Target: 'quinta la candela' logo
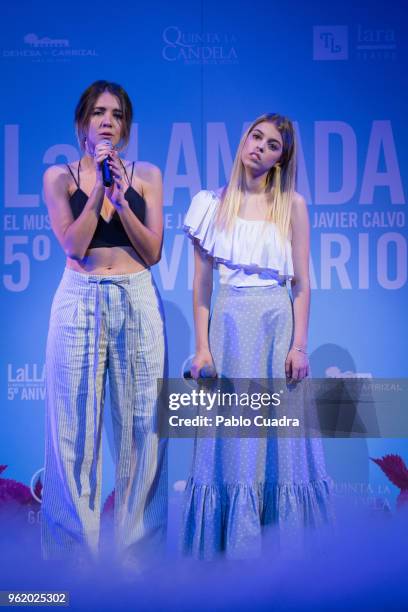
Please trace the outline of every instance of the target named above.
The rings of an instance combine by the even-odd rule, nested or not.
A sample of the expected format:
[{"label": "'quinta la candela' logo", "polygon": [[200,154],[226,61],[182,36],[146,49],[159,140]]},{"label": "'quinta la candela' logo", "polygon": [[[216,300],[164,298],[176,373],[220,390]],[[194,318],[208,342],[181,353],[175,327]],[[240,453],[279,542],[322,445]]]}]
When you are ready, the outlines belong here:
[{"label": "'quinta la candela' logo", "polygon": [[163,32],[163,40],[165,44],[162,50],[162,55],[165,60],[171,62],[181,61],[186,64],[238,64],[238,59],[237,52],[235,47],[236,39],[234,35],[209,32],[183,32],[176,26],[168,26]]}]

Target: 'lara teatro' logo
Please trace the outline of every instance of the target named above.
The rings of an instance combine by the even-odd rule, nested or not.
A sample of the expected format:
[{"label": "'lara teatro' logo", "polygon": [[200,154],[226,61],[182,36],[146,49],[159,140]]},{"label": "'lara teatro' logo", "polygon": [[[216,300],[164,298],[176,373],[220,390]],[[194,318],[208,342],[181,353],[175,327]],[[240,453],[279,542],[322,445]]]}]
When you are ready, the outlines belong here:
[{"label": "'lara teatro' logo", "polygon": [[356,53],[356,58],[363,61],[396,60],[397,54],[397,47],[396,34],[394,29],[381,27],[377,28],[371,28],[365,27],[360,24],[357,28]]},{"label": "'lara teatro' logo", "polygon": [[394,28],[381,26],[376,28],[368,27],[359,24],[355,29],[347,26],[313,26],[313,60],[345,60],[349,59],[349,53],[352,60],[369,61],[379,61],[396,60],[397,56],[397,47],[396,32]]},{"label": "'lara teatro' logo", "polygon": [[37,63],[45,62],[49,63],[54,62],[67,62],[74,58],[95,57],[99,56],[95,48],[73,47],[68,39],[55,37],[41,36],[35,33],[28,33],[23,36],[23,45],[16,48],[5,48],[1,49],[1,55],[3,59],[27,59]]},{"label": "'lara teatro' logo", "polygon": [[8,385],[7,392],[8,401],[19,400],[23,400],[40,401],[45,399],[45,364],[27,363],[16,366],[15,364],[7,363],[7,381]]},{"label": "'lara teatro' logo", "polygon": [[236,43],[236,37],[230,34],[213,32],[184,32],[176,26],[168,26],[163,32],[162,36],[164,44],[162,51],[162,55],[165,61],[174,62],[180,61],[185,64],[238,64],[238,57],[235,45]]},{"label": "'lara teatro' logo", "polygon": [[314,26],[313,31],[313,60],[348,60],[348,26]]}]

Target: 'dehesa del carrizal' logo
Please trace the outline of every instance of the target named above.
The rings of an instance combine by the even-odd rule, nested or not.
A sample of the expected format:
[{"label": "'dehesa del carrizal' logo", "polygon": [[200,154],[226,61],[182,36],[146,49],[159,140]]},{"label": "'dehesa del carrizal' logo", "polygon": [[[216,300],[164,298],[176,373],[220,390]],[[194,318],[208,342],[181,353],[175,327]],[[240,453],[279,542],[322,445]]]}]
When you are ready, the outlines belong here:
[{"label": "'dehesa del carrizal' logo", "polygon": [[36,33],[31,32],[24,35],[22,40],[23,44],[15,47],[1,48],[1,55],[3,59],[26,59],[35,62],[66,62],[74,58],[95,57],[99,55],[95,48],[86,48],[71,44],[70,40],[66,38],[54,36],[41,36]]},{"label": "'dehesa del carrizal' logo", "polygon": [[162,50],[162,56],[166,61],[173,62],[180,62],[191,65],[196,64],[238,64],[238,56],[236,46],[236,37],[232,34],[217,32],[188,32],[182,31],[178,26],[169,26],[163,30],[162,36],[164,44]]},{"label": "'dehesa del carrizal' logo", "polygon": [[15,364],[7,363],[7,397],[9,401],[18,400],[41,401],[45,399],[45,365],[34,363]]},{"label": "'dehesa del carrizal' logo", "polygon": [[48,37],[39,38],[35,33],[30,33],[24,36],[24,42],[34,48],[69,48],[71,43],[66,39],[55,39]]}]

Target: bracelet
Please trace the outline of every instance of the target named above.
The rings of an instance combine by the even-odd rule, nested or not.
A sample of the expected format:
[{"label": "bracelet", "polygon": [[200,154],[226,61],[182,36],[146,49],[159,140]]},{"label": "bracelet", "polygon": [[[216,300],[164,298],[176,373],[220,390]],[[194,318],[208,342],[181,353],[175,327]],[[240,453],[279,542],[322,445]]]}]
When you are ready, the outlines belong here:
[{"label": "bracelet", "polygon": [[294,346],[292,346],[293,349],[306,355],[308,355],[307,351],[301,347],[297,346],[292,345]]}]

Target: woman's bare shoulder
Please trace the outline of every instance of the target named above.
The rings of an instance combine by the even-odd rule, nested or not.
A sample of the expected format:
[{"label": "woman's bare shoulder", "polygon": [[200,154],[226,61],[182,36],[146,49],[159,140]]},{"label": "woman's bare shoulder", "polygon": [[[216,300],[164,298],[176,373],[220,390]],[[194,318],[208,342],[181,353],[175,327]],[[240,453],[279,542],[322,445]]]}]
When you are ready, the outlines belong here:
[{"label": "woman's bare shoulder", "polygon": [[300,208],[304,208],[306,205],[306,201],[304,197],[299,193],[295,191],[293,196],[292,205],[293,206],[299,209]]},{"label": "woman's bare shoulder", "polygon": [[214,191],[214,192],[218,198],[220,198],[222,197],[225,190],[226,190],[226,186],[222,186],[215,190]]},{"label": "woman's bare shoulder", "polygon": [[161,178],[161,172],[159,168],[155,165],[149,162],[143,161],[139,161],[135,162],[129,162],[130,165],[134,164],[134,173],[140,180],[148,182],[154,182]]},{"label": "woman's bare shoulder", "polygon": [[[46,169],[43,175],[43,179],[44,185],[49,186],[55,185],[67,187],[73,179],[71,174],[66,164],[56,164],[51,166]],[[77,170],[77,162],[72,163],[70,166],[74,174]]]},{"label": "woman's bare shoulder", "polygon": [[305,198],[299,193],[295,192],[292,202],[291,213],[291,224],[292,230],[296,230],[298,228],[303,231],[305,229],[309,226],[309,214],[308,209]]}]

